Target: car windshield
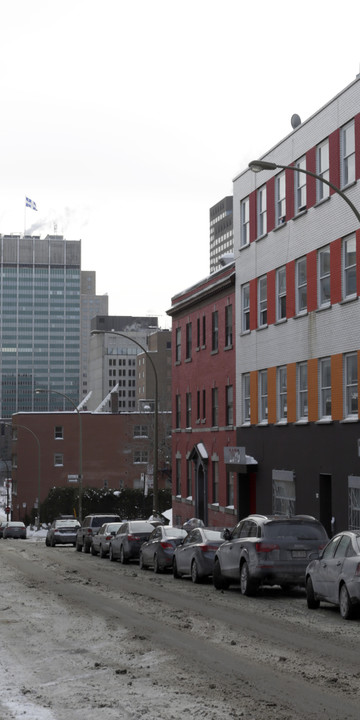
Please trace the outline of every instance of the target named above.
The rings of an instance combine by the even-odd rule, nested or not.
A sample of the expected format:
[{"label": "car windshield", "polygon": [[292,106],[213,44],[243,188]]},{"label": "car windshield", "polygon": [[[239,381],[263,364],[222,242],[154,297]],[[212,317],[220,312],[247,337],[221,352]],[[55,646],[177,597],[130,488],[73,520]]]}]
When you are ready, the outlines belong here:
[{"label": "car windshield", "polygon": [[222,539],[222,533],[219,531],[217,531],[205,530],[204,533],[205,538],[208,540],[212,541],[216,541],[220,539]]},{"label": "car windshield", "polygon": [[177,528],[171,527],[168,527],[164,528],[164,535],[167,537],[185,537],[187,533],[185,532],[187,531]]},{"label": "car windshield", "polygon": [[101,517],[94,517],[92,523],[93,527],[99,527],[103,525],[105,523],[109,523],[116,520],[117,519],[112,516],[110,517],[103,516]]},{"label": "car windshield", "polygon": [[60,520],[56,521],[56,528],[63,527],[61,528],[68,527],[77,527],[79,526],[79,522],[75,520]]},{"label": "car windshield", "polygon": [[119,528],[121,523],[111,523],[113,524],[108,524],[105,529],[107,533],[116,532]]},{"label": "car windshield", "polygon": [[264,536],[271,539],[284,537],[285,538],[293,538],[300,541],[303,540],[309,540],[324,541],[327,537],[325,531],[322,526],[315,523],[310,523],[272,522],[264,526]]}]

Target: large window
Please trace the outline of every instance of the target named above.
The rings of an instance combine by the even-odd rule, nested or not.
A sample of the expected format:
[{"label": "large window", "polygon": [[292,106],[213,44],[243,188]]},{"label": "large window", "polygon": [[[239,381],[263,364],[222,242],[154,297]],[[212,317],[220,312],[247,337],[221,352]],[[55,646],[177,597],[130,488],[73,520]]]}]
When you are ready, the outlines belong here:
[{"label": "large window", "polygon": [[344,372],[345,390],[344,394],[345,398],[345,417],[358,417],[358,374],[357,353],[353,353],[344,356]]},{"label": "large window", "polygon": [[298,364],[297,369],[297,416],[298,420],[303,420],[308,419],[308,387],[307,366],[307,362],[303,362]]},{"label": "large window", "polygon": [[187,487],[186,491],[187,497],[192,497],[192,462],[191,460],[187,460]]},{"label": "large window", "polygon": [[192,407],[192,402],[191,393],[189,392],[187,393],[186,394],[186,427],[189,428],[191,427],[192,417],[191,419]]},{"label": "large window", "polygon": [[[325,180],[329,181],[329,141],[325,140],[324,142],[320,144],[317,148],[317,175]],[[319,202],[329,196],[330,189],[328,185],[318,179],[316,182],[316,193],[317,201]]]},{"label": "large window", "polygon": [[242,288],[242,332],[248,332],[250,329],[250,288],[249,284],[245,284]]},{"label": "large window", "polygon": [[348,508],[349,516],[348,529],[353,532],[360,530],[360,476],[348,476]]},{"label": "large window", "polygon": [[318,251],[318,306],[322,307],[330,305],[330,246],[327,246]]},{"label": "large window", "polygon": [[297,162],[296,162],[295,166],[297,169],[294,174],[295,176],[295,213],[297,214],[302,211],[306,209],[306,174],[301,170],[306,170],[306,160],[304,156]]},{"label": "large window", "polygon": [[276,315],[277,321],[282,320],[286,318],[286,267],[282,267],[276,271]]},{"label": "large window", "polygon": [[181,460],[180,458],[176,458],[176,486],[175,491],[177,496],[181,496]]},{"label": "large window", "polygon": [[175,358],[176,362],[180,362],[181,360],[181,328],[176,328],[176,354]]},{"label": "large window", "polygon": [[299,314],[307,311],[307,267],[306,258],[300,258],[296,263],[295,269],[296,279],[296,313]]},{"label": "large window", "polygon": [[267,379],[267,370],[259,371],[259,422],[267,422],[268,416],[268,402]]},{"label": "large window", "polygon": [[226,425],[228,426],[232,426],[233,424],[233,386],[229,384],[226,388],[225,396],[226,400],[226,406],[225,410],[226,418]]},{"label": "large window", "polygon": [[226,506],[234,507],[234,473],[230,471],[227,471],[226,476]]},{"label": "large window", "polygon": [[138,449],[134,450],[133,460],[134,464],[144,464],[148,463],[148,451],[144,449]]},{"label": "large window", "polygon": [[242,388],[243,402],[243,423],[250,423],[250,373],[243,374]]},{"label": "large window", "polygon": [[265,275],[258,279],[258,323],[259,327],[266,326],[267,322],[267,276]]},{"label": "large window", "polygon": [[214,427],[218,426],[218,388],[214,387],[216,388],[212,388],[212,426]]},{"label": "large window", "polygon": [[257,195],[257,236],[261,237],[267,233],[267,201],[266,184],[258,190]]},{"label": "large window", "polygon": [[186,358],[187,360],[191,359],[192,353],[192,324],[193,323],[189,322],[186,325]]},{"label": "large window", "polygon": [[295,515],[295,503],[296,499],[295,488],[295,481],[293,473],[290,471],[281,471],[274,470],[272,474],[273,494],[273,514],[284,514],[290,516]]},{"label": "large window", "polygon": [[281,224],[285,223],[286,219],[286,191],[285,172],[281,172],[276,178],[275,181],[275,218],[276,226],[280,226]]},{"label": "large window", "polygon": [[175,426],[178,430],[179,429],[181,425],[181,397],[179,393],[178,395],[177,393],[175,403],[176,401],[176,411]]},{"label": "large window", "polygon": [[241,201],[240,211],[241,209],[241,234],[240,243],[241,247],[249,244],[250,239],[249,220],[249,199],[248,197]]},{"label": "large window", "polygon": [[320,418],[331,418],[331,363],[330,358],[324,358],[320,360]]},{"label": "large window", "polygon": [[214,311],[212,314],[212,350],[213,352],[218,350],[218,311]]},{"label": "large window", "polygon": [[277,382],[278,396],[278,420],[283,421],[287,419],[287,370],[286,366],[282,366],[278,368],[277,376],[278,384]]},{"label": "large window", "polygon": [[219,463],[216,459],[212,463],[212,502],[214,503],[218,503],[219,501]]},{"label": "large window", "polygon": [[341,129],[340,143],[341,159],[341,186],[343,187],[355,181],[355,132],[354,121],[352,121]]},{"label": "large window", "polygon": [[230,304],[225,307],[225,347],[231,347],[232,345],[233,340],[232,331],[232,305]]},{"label": "large window", "polygon": [[357,292],[356,281],[356,239],[354,234],[343,239],[343,280],[342,284],[343,288],[343,298],[355,296]]}]

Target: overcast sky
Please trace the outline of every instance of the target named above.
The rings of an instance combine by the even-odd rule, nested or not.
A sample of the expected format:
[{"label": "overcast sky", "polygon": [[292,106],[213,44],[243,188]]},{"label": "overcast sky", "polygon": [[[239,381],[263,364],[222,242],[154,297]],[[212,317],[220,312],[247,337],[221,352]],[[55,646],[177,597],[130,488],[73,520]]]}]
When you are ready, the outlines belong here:
[{"label": "overcast sky", "polygon": [[[348,0],[342,6],[320,0],[244,2],[240,0],[101,0],[7,0],[0,8],[0,99],[1,103],[0,164],[0,234],[31,232],[43,237],[56,231],[67,239],[82,240],[82,269],[97,271],[97,293],[108,293],[110,315],[159,315],[162,328],[172,326],[166,314],[173,296],[209,274],[209,208],[232,191],[232,179],[253,159],[263,154],[291,131],[290,117],[297,112],[303,121],[354,80],[360,69],[359,0]],[[25,210],[25,195],[35,201],[39,211]]]}]

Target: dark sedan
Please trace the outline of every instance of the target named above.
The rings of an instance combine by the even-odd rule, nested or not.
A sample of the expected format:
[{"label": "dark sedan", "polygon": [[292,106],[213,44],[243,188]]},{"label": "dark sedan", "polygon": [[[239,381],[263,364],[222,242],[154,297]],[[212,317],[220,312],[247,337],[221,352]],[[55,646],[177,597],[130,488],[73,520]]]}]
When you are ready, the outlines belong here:
[{"label": "dark sedan", "polygon": [[149,540],[142,545],[140,551],[139,564],[142,569],[152,566],[156,574],[168,568],[172,568],[173,557],[174,551],[177,545],[185,538],[187,534],[186,530],[181,529],[168,526],[164,526],[160,525],[154,529],[149,538]]},{"label": "dark sedan", "polygon": [[213,572],[214,559],[215,553],[220,545],[224,542],[223,534],[221,531],[204,528],[197,528],[190,531],[181,544],[176,547],[173,560],[173,574],[175,578],[179,578],[183,575],[190,575],[193,582],[197,583],[206,577],[209,577]]},{"label": "dark sedan", "polygon": [[355,610],[360,608],[360,532],[343,531],[334,536],[325,547],[317,559],[313,559],[307,566],[305,580],[306,584],[307,604],[310,609],[318,609],[321,600],[339,606],[341,616],[345,619],[349,619],[355,614]]},{"label": "dark sedan", "polygon": [[77,531],[81,524],[75,519],[58,519],[53,522],[48,531],[45,540],[45,544],[48,546],[54,547],[58,544],[72,544],[75,548]]},{"label": "dark sedan", "polygon": [[116,535],[110,540],[109,549],[109,558],[112,562],[118,559],[124,564],[131,560],[139,558],[140,550],[142,544],[149,539],[150,535],[155,528],[150,522],[142,520],[135,520],[122,523]]},{"label": "dark sedan", "polygon": [[22,539],[26,539],[26,528],[24,522],[10,521],[5,523],[3,530],[3,539],[9,538],[18,539],[18,538]]}]

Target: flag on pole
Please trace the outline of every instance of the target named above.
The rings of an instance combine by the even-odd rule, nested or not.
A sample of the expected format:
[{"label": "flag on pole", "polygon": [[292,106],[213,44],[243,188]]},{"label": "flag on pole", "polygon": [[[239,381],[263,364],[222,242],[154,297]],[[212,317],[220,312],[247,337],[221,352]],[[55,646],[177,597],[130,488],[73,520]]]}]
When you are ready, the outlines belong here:
[{"label": "flag on pole", "polygon": [[29,198],[27,196],[25,199],[25,203],[26,207],[28,207],[36,211],[37,211],[36,203]]}]

